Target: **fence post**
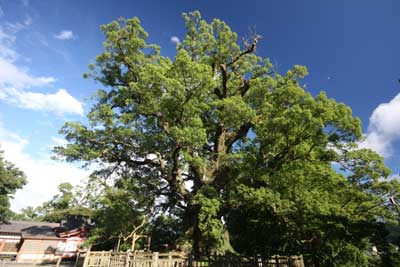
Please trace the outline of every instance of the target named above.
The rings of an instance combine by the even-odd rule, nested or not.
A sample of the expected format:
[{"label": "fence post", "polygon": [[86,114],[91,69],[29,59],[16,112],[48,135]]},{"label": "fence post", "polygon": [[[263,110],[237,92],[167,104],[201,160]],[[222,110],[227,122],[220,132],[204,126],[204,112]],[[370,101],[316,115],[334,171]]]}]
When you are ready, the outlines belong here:
[{"label": "fence post", "polygon": [[158,255],[159,257],[158,253],[159,254],[158,252],[154,252],[152,255],[152,267],[158,267]]},{"label": "fence post", "polygon": [[56,267],[59,267],[62,259],[62,256],[60,256],[57,260]]},{"label": "fence post", "polygon": [[129,267],[130,254],[129,249],[126,253],[125,262],[125,267]]},{"label": "fence post", "polygon": [[86,251],[86,256],[85,254],[83,265],[82,267],[87,267],[87,266],[89,259],[91,247],[89,247]]},{"label": "fence post", "polygon": [[193,260],[191,252],[188,256],[188,267],[193,267]]},{"label": "fence post", "polygon": [[75,262],[74,267],[79,267],[77,266],[78,264],[79,259],[80,255],[79,249],[77,253],[76,252],[77,256]]},{"label": "fence post", "polygon": [[172,252],[170,251],[168,255],[168,267],[173,267]]},{"label": "fence post", "polygon": [[276,267],[280,267],[279,259],[279,255],[276,255],[275,257]]},{"label": "fence post", "polygon": [[110,253],[109,256],[107,263],[107,267],[110,267],[111,266],[112,254],[112,250],[110,250],[109,253]]}]

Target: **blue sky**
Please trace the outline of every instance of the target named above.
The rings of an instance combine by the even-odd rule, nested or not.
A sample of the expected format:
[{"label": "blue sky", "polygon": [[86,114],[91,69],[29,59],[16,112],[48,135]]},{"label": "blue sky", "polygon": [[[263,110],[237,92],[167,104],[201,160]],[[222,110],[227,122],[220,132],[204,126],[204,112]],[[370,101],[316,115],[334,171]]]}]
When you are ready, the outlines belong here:
[{"label": "blue sky", "polygon": [[331,97],[350,106],[356,116],[361,118],[366,139],[362,146],[374,148],[382,154],[394,173],[399,173],[398,162],[400,158],[400,100],[400,85],[397,81],[400,76],[400,14],[400,2],[395,0],[376,1],[312,0],[295,1],[291,0],[217,1],[206,0],[122,1],[100,0],[83,1],[51,0],[0,0],[0,142],[6,157],[26,172],[29,182],[25,189],[17,193],[11,205],[16,210],[27,205],[37,205],[51,197],[55,192],[57,184],[63,181],[79,182],[88,172],[73,165],[49,160],[50,150],[54,145],[63,143],[62,137],[57,134],[58,130],[65,121],[82,120],[91,105],[86,101],[101,85],[81,78],[87,67],[101,51],[103,38],[98,26],[120,17],[140,17],[143,27],[150,33],[150,41],[161,45],[163,54],[172,57],[175,52],[175,44],[171,41],[172,37],[183,38],[184,28],[181,13],[199,9],[205,19],[219,18],[225,21],[241,36],[246,35],[251,27],[264,37],[258,48],[258,54],[270,58],[282,73],[295,64],[307,65],[310,74],[304,81],[309,91],[315,94],[324,89]]}]

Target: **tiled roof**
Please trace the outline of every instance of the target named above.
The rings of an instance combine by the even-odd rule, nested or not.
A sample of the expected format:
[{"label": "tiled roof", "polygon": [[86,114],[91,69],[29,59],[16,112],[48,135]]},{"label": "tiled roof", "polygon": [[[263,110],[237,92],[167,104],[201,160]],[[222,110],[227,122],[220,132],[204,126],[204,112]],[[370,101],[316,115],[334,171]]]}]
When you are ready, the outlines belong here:
[{"label": "tiled roof", "polygon": [[17,221],[11,221],[5,224],[0,224],[0,233],[9,233],[20,234],[24,237],[57,237],[56,232],[53,230],[58,227],[59,227],[59,223],[39,222]]}]

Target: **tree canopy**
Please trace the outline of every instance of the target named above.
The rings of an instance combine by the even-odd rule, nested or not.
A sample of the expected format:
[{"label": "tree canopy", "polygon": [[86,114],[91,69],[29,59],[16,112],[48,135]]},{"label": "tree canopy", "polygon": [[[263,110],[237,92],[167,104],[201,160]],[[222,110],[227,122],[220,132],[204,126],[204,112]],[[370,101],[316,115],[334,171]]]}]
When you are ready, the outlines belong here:
[{"label": "tree canopy", "polygon": [[[10,200],[17,189],[21,189],[26,183],[26,178],[23,172],[16,167],[10,162],[4,159],[2,151],[0,149],[0,216],[5,217],[9,216],[12,214],[10,210]],[[2,218],[0,218],[0,223],[2,222]]]},{"label": "tree canopy", "polygon": [[88,192],[83,192],[84,189],[78,186],[74,186],[68,182],[63,182],[58,185],[59,193],[53,196],[52,199],[43,203],[37,207],[28,206],[22,209],[17,213],[12,215],[12,218],[17,220],[34,221],[61,222],[61,220],[65,219],[69,216],[78,215],[76,216],[90,217],[92,216],[91,203],[94,203],[88,199]]},{"label": "tree canopy", "polygon": [[[159,45],[147,43],[148,34],[142,27],[138,18],[116,20],[101,27],[105,35],[104,50],[89,67],[89,71],[84,77],[92,78],[104,86],[95,96],[95,103],[87,116],[89,123],[67,122],[60,131],[69,142],[66,146],[55,148],[55,153],[66,160],[83,162],[100,166],[90,178],[104,193],[98,206],[99,238],[114,238],[149,213],[155,219],[163,213],[174,219],[174,239],[183,248],[189,248],[197,255],[202,253],[291,254],[304,253],[318,266],[367,266],[368,256],[365,251],[383,235],[382,222],[394,221],[395,215],[388,201],[389,196],[398,197],[399,182],[386,179],[391,172],[378,154],[368,149],[360,149],[356,146],[362,138],[361,123],[348,106],[331,99],[323,92],[312,96],[299,81],[308,74],[305,67],[296,65],[284,74],[278,73],[268,59],[257,55],[257,47],[262,39],[256,32],[242,42],[227,24],[218,19],[208,22],[202,19],[200,12],[183,13],[186,30],[185,39],[177,46],[176,57],[170,58],[162,55]],[[106,223],[112,215],[114,224]]]}]

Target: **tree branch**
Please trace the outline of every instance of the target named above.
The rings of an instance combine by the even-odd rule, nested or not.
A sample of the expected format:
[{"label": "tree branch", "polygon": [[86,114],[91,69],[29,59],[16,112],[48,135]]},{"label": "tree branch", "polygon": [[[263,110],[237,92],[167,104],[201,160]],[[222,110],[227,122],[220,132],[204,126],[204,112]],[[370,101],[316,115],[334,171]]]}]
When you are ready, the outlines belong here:
[{"label": "tree branch", "polygon": [[263,37],[260,35],[255,35],[255,38],[254,36],[252,44],[248,45],[246,42],[245,44],[247,47],[247,49],[239,54],[239,55],[234,58],[231,62],[227,64],[227,66],[231,66],[235,64],[241,57],[247,54],[252,53],[255,51],[257,43]]},{"label": "tree branch", "polygon": [[236,133],[229,136],[225,142],[227,152],[230,151],[234,143],[239,140],[245,137],[248,133],[253,124],[249,122],[247,122],[240,126],[240,127]]}]

